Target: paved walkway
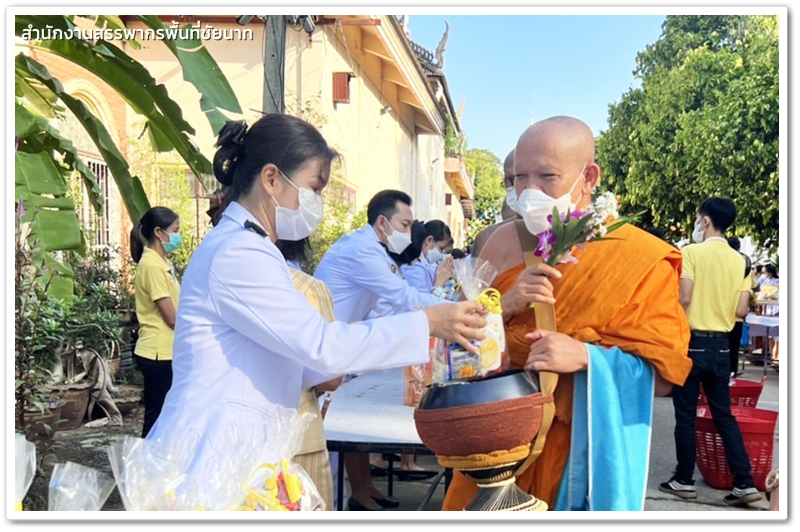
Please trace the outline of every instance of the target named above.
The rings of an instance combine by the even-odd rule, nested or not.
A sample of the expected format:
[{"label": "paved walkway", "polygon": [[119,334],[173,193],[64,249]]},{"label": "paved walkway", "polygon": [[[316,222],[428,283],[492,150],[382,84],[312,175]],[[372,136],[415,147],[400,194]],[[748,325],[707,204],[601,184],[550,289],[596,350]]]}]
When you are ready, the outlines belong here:
[{"label": "paved walkway", "polygon": [[[675,459],[673,434],[674,420],[672,403],[670,397],[656,398],[654,408],[653,435],[651,449],[650,471],[645,506],[645,511],[755,511],[768,509],[768,503],[765,499],[746,508],[733,508],[724,504],[723,499],[729,492],[712,488],[707,485],[697,470],[695,476],[698,498],[692,501],[685,501],[676,496],[660,492],[657,485],[670,478]],[[392,511],[412,511],[416,509],[430,486],[431,481],[400,482],[394,479],[394,496],[401,501],[400,507]],[[757,408],[777,411],[779,402],[778,389],[779,373],[770,367],[767,372],[767,378]],[[748,364],[745,367],[745,372],[740,378],[759,382],[763,374],[763,367]],[[444,494],[444,488],[440,485],[436,490],[426,510],[440,510]],[[434,457],[419,456],[417,462],[428,469],[440,469]],[[384,493],[388,492],[385,478],[378,477],[373,479],[376,487]]]}]

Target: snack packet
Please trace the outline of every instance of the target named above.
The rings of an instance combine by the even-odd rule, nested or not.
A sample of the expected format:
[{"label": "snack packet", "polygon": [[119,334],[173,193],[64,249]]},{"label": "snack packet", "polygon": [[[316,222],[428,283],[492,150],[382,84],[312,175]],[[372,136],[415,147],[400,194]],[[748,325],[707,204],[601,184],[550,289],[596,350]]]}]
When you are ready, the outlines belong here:
[{"label": "snack packet", "polygon": [[484,377],[507,370],[509,366],[499,292],[490,287],[498,273],[496,268],[488,261],[471,256],[454,261],[454,275],[461,288],[461,292],[466,299],[480,301],[487,309],[486,319],[487,325],[483,330],[486,335],[485,339],[472,345],[479,346],[480,354],[475,356],[458,344],[448,346],[446,356],[448,367],[447,380],[458,380],[477,377]]}]

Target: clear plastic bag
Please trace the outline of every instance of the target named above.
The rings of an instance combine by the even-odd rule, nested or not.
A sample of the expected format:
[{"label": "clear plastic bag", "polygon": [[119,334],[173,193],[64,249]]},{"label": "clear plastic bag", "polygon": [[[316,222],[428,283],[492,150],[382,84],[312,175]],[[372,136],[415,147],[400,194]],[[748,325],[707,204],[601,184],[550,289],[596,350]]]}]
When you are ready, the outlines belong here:
[{"label": "clear plastic bag", "polygon": [[486,334],[486,339],[474,343],[480,350],[480,355],[474,355],[458,344],[450,344],[445,351],[447,366],[446,380],[460,380],[477,377],[483,377],[507,370],[509,366],[499,292],[490,287],[499,272],[489,261],[470,256],[454,261],[454,275],[460,286],[461,292],[467,299],[482,302],[488,311],[486,315],[487,326],[483,330]]},{"label": "clear plastic bag", "polygon": [[204,435],[205,453],[211,453],[212,459],[198,460],[195,455],[200,437],[196,434],[181,434],[169,440],[149,440],[128,436],[115,442],[107,451],[125,508],[129,511],[156,510],[180,511],[287,510],[307,510],[324,509],[324,503],[313,482],[300,466],[289,462],[301,449],[305,433],[312,419],[310,415],[300,416],[295,409],[277,407],[262,423],[254,424],[248,429],[231,425],[219,433]]},{"label": "clear plastic bag", "polygon": [[116,440],[107,450],[113,474],[116,480],[122,501],[127,511],[158,511],[175,509],[175,489],[185,480],[185,475],[181,473],[181,461],[157,442],[128,435]]},{"label": "clear plastic bag", "polygon": [[277,413],[269,421],[266,428],[267,440],[274,443],[268,449],[267,460],[256,467],[246,484],[246,494],[239,509],[245,511],[325,511],[325,503],[311,478],[300,465],[289,461],[301,450],[304,436],[312,420],[312,416],[307,414],[302,416],[294,409],[278,408]]},{"label": "clear plastic bag", "polygon": [[114,488],[115,482],[112,477],[95,469],[72,462],[55,464],[49,485],[48,511],[100,511]]},{"label": "clear plastic bag", "polygon": [[36,472],[36,448],[34,444],[26,439],[24,435],[20,433],[15,433],[15,511],[22,511],[22,502],[32,483]]}]

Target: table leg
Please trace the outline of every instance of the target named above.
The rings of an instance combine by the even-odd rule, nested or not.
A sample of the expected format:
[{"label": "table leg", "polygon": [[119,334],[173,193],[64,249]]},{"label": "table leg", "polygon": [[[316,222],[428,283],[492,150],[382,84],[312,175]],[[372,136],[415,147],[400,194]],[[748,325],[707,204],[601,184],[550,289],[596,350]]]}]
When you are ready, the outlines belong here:
[{"label": "table leg", "polygon": [[392,497],[393,493],[393,460],[391,452],[389,455],[388,466],[387,490],[387,496]]},{"label": "table leg", "polygon": [[337,480],[337,511],[343,511],[344,479],[344,453],[340,451],[338,453],[338,462],[337,467],[338,471]]},{"label": "table leg", "polygon": [[422,501],[418,507],[416,511],[424,511],[432,496],[439,483],[443,477],[446,471],[442,470],[434,478],[431,485],[424,496]]}]

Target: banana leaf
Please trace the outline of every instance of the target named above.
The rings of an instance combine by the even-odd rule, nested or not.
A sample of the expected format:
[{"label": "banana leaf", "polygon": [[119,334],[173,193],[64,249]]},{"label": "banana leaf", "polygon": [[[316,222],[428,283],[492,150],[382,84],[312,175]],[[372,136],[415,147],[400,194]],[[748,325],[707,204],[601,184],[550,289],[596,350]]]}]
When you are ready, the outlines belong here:
[{"label": "banana leaf", "polygon": [[[195,86],[201,96],[200,105],[208,120],[214,133],[218,133],[228,118],[218,110],[223,109],[241,114],[242,110],[234,92],[217,63],[200,40],[196,39],[178,39],[166,39],[162,41],[170,50],[181,64],[185,80]],[[169,28],[156,15],[137,15],[139,19],[153,30]]]}]

